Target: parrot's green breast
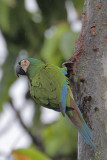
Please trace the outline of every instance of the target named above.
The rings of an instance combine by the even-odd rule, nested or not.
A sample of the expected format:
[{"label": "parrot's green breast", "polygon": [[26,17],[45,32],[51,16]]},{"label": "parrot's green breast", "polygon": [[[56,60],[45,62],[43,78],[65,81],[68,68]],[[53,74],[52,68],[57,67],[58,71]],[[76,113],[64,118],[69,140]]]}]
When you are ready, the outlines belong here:
[{"label": "parrot's green breast", "polygon": [[[33,98],[34,98],[35,102],[48,108],[59,108],[59,104],[61,97],[62,90],[64,82],[66,78],[63,73],[60,69],[59,67],[53,65],[45,64],[41,67],[39,68],[37,72],[36,71],[34,75],[30,80],[30,93]],[[31,69],[30,70],[31,72]]]}]

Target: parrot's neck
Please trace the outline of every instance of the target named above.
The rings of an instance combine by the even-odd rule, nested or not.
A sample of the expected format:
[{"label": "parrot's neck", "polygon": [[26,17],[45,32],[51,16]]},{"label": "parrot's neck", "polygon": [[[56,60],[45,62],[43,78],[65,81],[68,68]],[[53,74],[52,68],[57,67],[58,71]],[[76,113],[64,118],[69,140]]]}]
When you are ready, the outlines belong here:
[{"label": "parrot's neck", "polygon": [[29,66],[27,73],[28,78],[31,79],[37,74],[35,73],[38,73],[44,65],[44,63],[43,62],[38,60],[36,63],[31,63]]}]

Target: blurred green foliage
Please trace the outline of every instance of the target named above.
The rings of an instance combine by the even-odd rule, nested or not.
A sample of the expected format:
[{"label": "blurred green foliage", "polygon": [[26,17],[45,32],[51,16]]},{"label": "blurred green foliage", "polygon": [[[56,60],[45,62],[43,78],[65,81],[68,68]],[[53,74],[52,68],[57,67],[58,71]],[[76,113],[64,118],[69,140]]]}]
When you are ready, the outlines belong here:
[{"label": "blurred green foliage", "polygon": [[84,0],[72,0],[73,3],[75,8],[76,8],[77,11],[79,16],[81,16],[81,14],[83,11],[84,4]]},{"label": "blurred green foliage", "polygon": [[60,120],[51,125],[47,126],[48,127],[45,127],[42,133],[44,143],[46,151],[47,154],[53,156],[51,155],[59,154],[64,153],[62,154],[72,153],[76,151],[77,147],[77,131],[73,124],[71,124],[71,122],[67,117],[65,118],[63,118],[61,114]]},{"label": "blurred green foliage", "polygon": [[[28,53],[28,57],[40,58],[41,59],[48,63],[51,63],[60,66],[65,61],[69,59],[72,55],[74,49],[75,41],[79,35],[73,32],[70,27],[69,23],[67,21],[67,14],[65,4],[66,0],[37,0],[37,3],[40,9],[36,12],[32,13],[26,10],[25,5],[25,0],[0,0],[0,28],[7,44],[8,54],[4,64],[1,67],[3,71],[3,75],[0,87],[0,111],[2,111],[3,104],[8,101],[10,101],[9,90],[11,86],[16,79],[15,70],[14,72],[14,67],[18,59],[20,59],[19,53],[24,50]],[[63,153],[67,154],[68,153],[72,153],[77,151],[77,132],[75,128],[68,119],[60,117],[60,120],[45,127],[40,127],[43,125],[40,119],[41,111],[38,105],[33,118],[33,123],[30,128],[34,134],[35,133],[35,129],[42,138],[46,154],[52,156]],[[80,0],[72,0],[72,1],[80,18],[82,11],[84,0],[78,1]],[[37,22],[37,17],[42,18]],[[17,159],[20,160],[22,159]]]},{"label": "blurred green foliage", "polygon": [[54,64],[60,66],[61,66],[62,63],[70,58],[72,54],[73,53],[75,40],[77,39],[78,34],[71,31],[69,24],[65,23],[61,23],[61,24],[56,26],[56,27],[54,26],[53,32],[53,36],[49,37],[51,38],[46,38],[43,45],[41,52],[41,56],[44,61],[48,63]]}]

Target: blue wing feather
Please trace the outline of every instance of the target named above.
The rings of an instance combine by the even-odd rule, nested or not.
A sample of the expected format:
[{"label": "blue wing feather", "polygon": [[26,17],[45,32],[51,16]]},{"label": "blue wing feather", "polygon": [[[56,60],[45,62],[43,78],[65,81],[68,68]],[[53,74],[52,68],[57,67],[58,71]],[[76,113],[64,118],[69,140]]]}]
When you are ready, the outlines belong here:
[{"label": "blue wing feather", "polygon": [[[61,112],[62,112],[63,116],[65,116],[66,108],[66,102],[67,92],[67,88],[66,77],[64,83],[62,90],[62,94],[60,104],[59,104]],[[65,70],[61,69],[61,70],[65,76],[67,73]]]},{"label": "blue wing feather", "polygon": [[61,70],[65,76],[67,73],[64,69],[61,68]]}]

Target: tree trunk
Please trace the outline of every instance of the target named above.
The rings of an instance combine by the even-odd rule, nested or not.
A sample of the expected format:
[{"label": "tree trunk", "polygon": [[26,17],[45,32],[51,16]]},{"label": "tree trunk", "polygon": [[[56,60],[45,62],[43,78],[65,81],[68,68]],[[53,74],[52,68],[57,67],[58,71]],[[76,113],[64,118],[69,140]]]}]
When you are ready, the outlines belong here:
[{"label": "tree trunk", "polygon": [[84,142],[81,136],[79,134],[78,151],[78,160],[107,160],[107,0],[86,0],[84,8],[83,17],[83,25],[81,33],[76,43],[76,46],[75,51],[73,55],[69,61],[65,63],[68,69],[68,75],[71,79],[72,90],[76,101],[81,110],[83,114],[83,116],[87,124],[90,128],[92,131],[94,138],[94,143],[96,147],[95,151],[88,145]]}]

